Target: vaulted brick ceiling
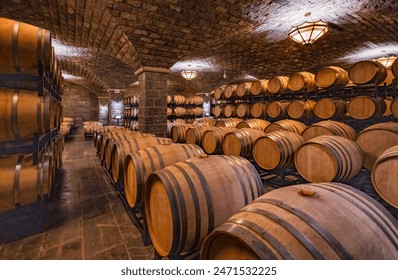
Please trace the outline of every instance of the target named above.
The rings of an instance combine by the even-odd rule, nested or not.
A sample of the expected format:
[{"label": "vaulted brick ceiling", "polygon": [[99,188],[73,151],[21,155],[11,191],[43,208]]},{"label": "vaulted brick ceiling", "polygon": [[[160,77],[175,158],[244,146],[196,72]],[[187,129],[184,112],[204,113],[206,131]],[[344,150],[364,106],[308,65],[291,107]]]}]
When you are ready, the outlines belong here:
[{"label": "vaulted brick ceiling", "polygon": [[[138,80],[134,73],[142,65],[171,68],[172,72],[169,76],[169,92],[186,93],[207,92],[224,83],[247,78],[270,78],[276,74],[289,75],[297,71],[305,70],[314,72],[321,67],[334,64],[346,67],[358,60],[375,58],[382,55],[381,51],[386,50],[385,54],[398,53],[398,0],[319,0],[315,1],[295,0],[125,0],[12,0],[0,2],[0,16],[30,23],[49,29],[53,34],[57,57],[69,80],[84,86],[99,94],[110,88],[124,88]],[[325,36],[309,47],[302,46],[288,39],[287,34],[292,25],[296,25],[304,20],[304,13],[311,11],[315,19],[322,19],[330,23],[330,30]],[[188,68],[199,70],[199,76],[193,81],[183,80],[178,72]],[[228,78],[222,78],[225,70]]]}]

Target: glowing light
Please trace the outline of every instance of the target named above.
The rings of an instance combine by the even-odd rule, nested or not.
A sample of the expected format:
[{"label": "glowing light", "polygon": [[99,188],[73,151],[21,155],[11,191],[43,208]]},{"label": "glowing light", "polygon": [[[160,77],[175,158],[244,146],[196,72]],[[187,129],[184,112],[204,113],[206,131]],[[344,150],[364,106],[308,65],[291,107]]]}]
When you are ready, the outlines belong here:
[{"label": "glowing light", "polygon": [[183,70],[185,71],[181,71],[181,74],[185,79],[190,80],[194,79],[197,75],[197,71],[193,70]]},{"label": "glowing light", "polygon": [[305,13],[306,18],[305,22],[299,25],[295,26],[291,28],[288,34],[291,39],[303,45],[307,46],[311,44],[325,34],[328,30],[328,24],[322,20],[316,21],[307,21],[311,13]]},{"label": "glowing light", "polygon": [[54,51],[56,56],[64,56],[73,58],[84,57],[90,57],[93,55],[92,54],[91,50],[87,48],[77,47],[65,45],[61,42],[56,39],[52,39],[52,46],[54,47]]}]

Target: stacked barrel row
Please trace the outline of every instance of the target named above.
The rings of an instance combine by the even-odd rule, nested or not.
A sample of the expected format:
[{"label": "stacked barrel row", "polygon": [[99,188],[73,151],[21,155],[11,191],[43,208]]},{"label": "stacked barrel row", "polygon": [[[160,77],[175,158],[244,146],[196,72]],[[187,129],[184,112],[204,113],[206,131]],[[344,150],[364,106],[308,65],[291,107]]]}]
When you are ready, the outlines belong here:
[{"label": "stacked barrel row", "polygon": [[103,126],[103,124],[101,122],[97,121],[86,121],[84,122],[83,123],[83,128],[84,136],[86,137],[90,136],[94,136],[95,131],[99,128]]},{"label": "stacked barrel row", "polygon": [[186,97],[181,95],[173,95],[175,96],[167,95],[167,102],[168,106],[167,111],[167,116],[172,117],[198,117],[203,115],[203,98],[199,96]]},{"label": "stacked barrel row", "polygon": [[322,98],[316,101],[309,99],[288,100],[270,101],[272,102],[264,101],[252,103],[227,103],[216,105],[212,108],[212,113],[216,118],[223,117],[254,118],[277,119],[285,118],[298,119],[310,119],[315,117],[319,119],[334,119],[349,118],[360,120],[364,120],[372,118],[376,118],[393,115],[396,118],[398,118],[398,98],[385,98],[369,96],[358,96],[347,100],[335,97]]},{"label": "stacked barrel row", "polygon": [[138,105],[139,107],[138,100],[138,94],[134,94],[129,96],[124,97],[123,102],[124,100],[123,119],[123,126],[134,131],[138,129],[138,109],[139,111]]},{"label": "stacked barrel row", "polygon": [[0,17],[0,78],[3,84],[10,87],[0,89],[0,128],[0,148],[1,152],[0,163],[0,211],[7,211],[34,203],[41,199],[50,196],[55,175],[62,163],[63,135],[56,135],[61,122],[62,108],[61,102],[62,86],[62,75],[51,44],[51,36],[50,31],[28,24]]},{"label": "stacked barrel row", "polygon": [[[281,120],[273,123],[260,119],[249,119],[245,121],[238,119],[229,118],[215,122],[202,122],[195,124],[176,124],[171,129],[171,137],[174,141],[200,145],[207,154],[221,154],[239,156],[254,160],[261,169],[274,172],[278,170],[295,167],[301,176],[309,182],[346,182],[356,176],[363,167],[371,171],[378,157],[389,148],[398,145],[398,124],[392,123],[381,123],[370,126],[357,134],[353,128],[347,124],[331,120],[321,121],[308,126],[301,122],[293,120]],[[373,185],[381,197],[392,196],[384,200],[394,207],[398,206],[397,202],[389,203],[393,200],[398,201],[398,191],[395,185],[395,179],[389,179],[383,188],[389,190],[382,193]],[[394,171],[393,162],[387,167]]]},{"label": "stacked barrel row", "polygon": [[[119,185],[130,209],[142,209],[147,225],[148,233],[157,252],[163,256],[171,256],[185,252],[194,252],[199,250],[208,233],[263,193],[262,183],[256,170],[252,164],[244,158],[227,156],[207,156],[199,146],[194,144],[177,144],[166,138],[159,138],[138,132],[133,132],[117,127],[105,127],[97,130],[94,141],[98,154],[115,183]],[[199,222],[195,217],[203,217]]]},{"label": "stacked barrel row", "polygon": [[367,85],[391,85],[394,78],[398,76],[398,61],[395,62],[391,69],[376,61],[361,61],[352,65],[347,71],[340,67],[336,66],[329,66],[319,69],[315,74],[303,71],[297,72],[290,76],[275,76],[270,79],[265,79],[238,84],[224,85],[214,90],[213,97],[217,100],[235,98],[241,98],[251,96],[285,94],[291,92],[300,92],[305,91],[308,93],[314,92],[318,89],[330,89],[335,90],[347,87]]}]

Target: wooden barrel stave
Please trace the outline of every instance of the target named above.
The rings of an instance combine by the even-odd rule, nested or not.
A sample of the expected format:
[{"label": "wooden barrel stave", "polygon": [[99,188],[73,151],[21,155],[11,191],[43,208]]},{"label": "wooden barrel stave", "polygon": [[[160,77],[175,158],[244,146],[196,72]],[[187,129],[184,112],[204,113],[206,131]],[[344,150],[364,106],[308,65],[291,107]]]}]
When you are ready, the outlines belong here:
[{"label": "wooden barrel stave", "polygon": [[347,112],[347,103],[345,100],[338,98],[322,98],[316,102],[314,109],[314,113],[318,118],[323,119],[340,118],[344,116]]},{"label": "wooden barrel stave", "polygon": [[356,139],[357,135],[354,129],[348,125],[343,123],[329,120],[330,121],[323,121],[315,123],[312,125],[307,127],[302,133],[303,138],[307,141],[313,138],[323,135],[335,135],[344,137],[353,141],[357,140]]},{"label": "wooden barrel stave", "polygon": [[[263,193],[261,180],[257,172],[250,162],[241,157],[219,156],[209,156],[204,158],[198,157],[171,165],[154,173],[149,177],[145,195],[145,212],[150,236],[156,251],[162,256],[166,256],[186,252],[193,252],[199,250],[204,239],[211,231],[257,197]],[[199,221],[196,217],[202,217]]]}]

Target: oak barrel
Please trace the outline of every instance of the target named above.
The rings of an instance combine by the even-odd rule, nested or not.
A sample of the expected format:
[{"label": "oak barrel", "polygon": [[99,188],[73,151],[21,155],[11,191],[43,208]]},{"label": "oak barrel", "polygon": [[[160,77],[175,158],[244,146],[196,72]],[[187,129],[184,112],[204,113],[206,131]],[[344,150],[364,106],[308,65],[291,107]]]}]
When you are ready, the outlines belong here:
[{"label": "oak barrel", "polygon": [[122,181],[123,177],[123,167],[125,159],[128,154],[133,153],[139,150],[157,145],[162,144],[172,143],[172,140],[168,138],[154,137],[147,137],[145,138],[135,138],[122,141],[114,143],[111,148],[111,154],[112,154],[111,158],[112,162],[111,167],[112,171],[112,175],[114,182],[118,182]]},{"label": "oak barrel", "polygon": [[215,89],[213,95],[216,100],[222,99],[220,98],[222,97],[226,87],[228,86],[224,85],[222,86],[221,86]]},{"label": "oak barrel", "polygon": [[377,193],[389,204],[394,207],[398,209],[398,172],[397,174],[398,166],[398,146],[393,146],[382,153],[377,159],[371,171],[371,176],[372,184]]},{"label": "oak barrel", "polygon": [[217,105],[213,107],[213,113],[216,118],[221,117],[222,115],[222,107],[219,105]]},{"label": "oak barrel", "polygon": [[337,66],[327,66],[329,67],[324,67],[317,71],[315,75],[315,81],[318,86],[322,88],[344,88],[349,82],[348,72],[344,70],[344,69]]},{"label": "oak barrel", "polygon": [[244,103],[239,103],[235,108],[235,113],[237,117],[242,118],[249,117],[250,115],[250,104]]},{"label": "oak barrel", "polygon": [[21,73],[34,75],[38,75],[38,71],[39,63],[42,63],[47,71],[49,71],[52,63],[52,55],[51,35],[50,31],[28,24],[4,18],[0,18],[0,73],[6,73],[10,74],[17,73]]},{"label": "oak barrel", "polygon": [[379,123],[368,127],[361,131],[358,135],[356,142],[361,148],[363,152],[364,156],[364,165],[363,165],[366,169],[371,170],[375,162],[380,155],[386,150],[394,146],[398,145],[398,124],[390,122],[385,123]]},{"label": "oak barrel", "polygon": [[307,126],[303,123],[295,120],[291,120],[285,119],[286,120],[281,120],[270,124],[265,130],[267,133],[275,131],[282,131],[280,130],[294,132],[301,135],[301,134]]},{"label": "oak barrel", "polygon": [[396,59],[391,67],[392,72],[396,78],[397,76],[398,78],[398,59]]},{"label": "oak barrel", "polygon": [[209,130],[208,130],[203,134],[202,143],[203,150],[208,154],[217,154],[222,153],[222,143],[226,134],[237,129],[233,127],[216,127]]},{"label": "oak barrel", "polygon": [[338,98],[322,98],[316,102],[314,109],[314,113],[318,118],[323,119],[340,118],[344,116],[347,112],[347,103],[345,100]]},{"label": "oak barrel", "polygon": [[398,259],[398,225],[394,217],[372,198],[347,185],[336,183],[319,183],[294,185],[277,189],[267,193],[255,200],[214,230],[205,240],[202,246],[200,258],[211,260],[238,260],[261,259],[334,260],[338,259],[349,260],[379,260],[383,259],[394,260]]},{"label": "oak barrel", "polygon": [[236,90],[236,96],[238,97],[242,97],[251,95],[251,87],[252,83],[250,82],[246,82],[239,84],[239,85]]},{"label": "oak barrel", "polygon": [[185,143],[190,144],[196,144],[200,146],[202,145],[202,140],[204,133],[208,130],[212,129],[214,126],[205,125],[202,125],[193,127],[187,129]]},{"label": "oak barrel", "polygon": [[0,108],[1,106],[0,115],[0,141],[10,141],[18,139],[27,139],[33,137],[33,133],[37,132],[41,135],[45,133],[46,129],[50,121],[50,112],[46,108],[43,97],[38,96],[39,93],[30,91],[20,90],[0,89]]},{"label": "oak barrel", "polygon": [[236,116],[235,105],[229,104],[225,104],[222,109],[222,115],[227,118],[235,117]]},{"label": "oak barrel", "polygon": [[392,113],[393,117],[398,118],[398,97],[394,98],[390,105],[391,115]]},{"label": "oak barrel", "polygon": [[267,115],[272,118],[286,117],[287,115],[287,108],[290,103],[290,101],[273,101],[267,105]]},{"label": "oak barrel", "polygon": [[268,83],[269,81],[265,79],[260,79],[262,80],[254,81],[252,84],[250,88],[251,94],[255,96],[260,95],[266,95],[269,93],[268,90]]},{"label": "oak barrel", "polygon": [[289,89],[288,86],[289,77],[285,76],[275,76],[269,80],[268,85],[268,89],[271,94],[283,93]]},{"label": "oak barrel", "polygon": [[362,96],[358,96],[349,101],[347,108],[348,112],[352,118],[361,120],[368,119],[372,117],[381,117],[385,113],[386,109],[386,104],[383,99],[384,98],[378,97]]},{"label": "oak barrel", "polygon": [[199,250],[205,237],[215,228],[263,193],[261,180],[256,170],[250,162],[241,157],[223,156],[205,156],[197,157],[171,165],[152,174],[148,179],[145,194],[145,213],[150,237],[156,251],[162,256],[173,255],[184,252],[194,252]]},{"label": "oak barrel", "polygon": [[179,125],[174,125],[171,129],[171,139],[176,143],[181,143],[185,142],[186,131],[194,125],[191,124],[177,124]]},{"label": "oak barrel", "polygon": [[304,90],[308,93],[313,92],[317,89],[318,86],[315,82],[315,75],[312,73],[303,71],[301,72],[297,72],[290,76],[288,83],[288,88],[293,91],[300,91]]},{"label": "oak barrel", "polygon": [[287,113],[291,118],[295,119],[306,118],[310,118],[314,116],[314,109],[316,101],[312,100],[309,99],[305,101],[303,100],[295,100],[291,102],[287,108]]},{"label": "oak barrel", "polygon": [[359,173],[363,164],[364,158],[361,148],[353,141],[340,136],[330,135],[323,135],[309,140],[297,149],[294,160],[296,169],[305,180],[316,183],[323,182],[329,182],[333,181],[338,182],[343,182],[349,180]]},{"label": "oak barrel", "polygon": [[238,128],[250,128],[259,130],[263,131],[265,130],[267,126],[271,124],[269,121],[261,119],[247,119],[249,120],[242,121],[235,127]]},{"label": "oak barrel", "polygon": [[266,117],[267,115],[267,107],[269,103],[267,102],[262,103],[260,102],[255,102],[257,103],[253,103],[250,107],[250,116],[255,118]]},{"label": "oak barrel", "polygon": [[123,168],[123,177],[125,195],[129,206],[133,208],[141,206],[144,199],[144,193],[146,181],[150,174],[167,166],[196,156],[200,154],[204,154],[203,150],[198,145],[184,144],[163,144],[139,150],[135,153],[131,153],[126,156]]},{"label": "oak barrel", "polygon": [[357,136],[356,131],[352,127],[347,124],[335,121],[328,120],[326,121],[321,121],[313,124],[307,127],[302,133],[303,138],[307,141],[313,138],[323,135],[335,135],[339,136],[355,141]]},{"label": "oak barrel", "polygon": [[41,198],[48,193],[51,188],[51,177],[52,179],[50,168],[52,168],[47,161],[44,165],[41,160],[38,165],[33,165],[33,154],[21,154],[19,155],[4,156],[0,157],[0,212],[7,211],[14,209],[19,205],[24,206],[37,202]]},{"label": "oak barrel", "polygon": [[294,160],[294,153],[305,141],[302,136],[296,133],[288,131],[275,131],[267,134],[257,139],[254,143],[252,151],[253,157],[255,161],[262,169],[267,170],[271,170],[292,167]]},{"label": "oak barrel", "polygon": [[376,61],[372,60],[362,61],[357,62],[351,66],[348,72],[349,74],[349,79],[354,83],[359,85],[368,84],[380,85],[387,77],[387,71],[386,67],[382,64]]},{"label": "oak barrel", "polygon": [[237,156],[241,156],[247,158],[251,158],[252,154],[252,150],[253,144],[257,139],[266,134],[262,131],[250,128],[243,128],[239,129],[230,132],[226,134],[222,143],[223,153],[226,155]]},{"label": "oak barrel", "polygon": [[234,127],[242,121],[241,119],[233,118],[229,118],[227,119],[223,119],[217,120],[217,121],[215,125],[217,127]]},{"label": "oak barrel", "polygon": [[225,89],[223,93],[223,97],[227,99],[230,98],[235,97],[236,95],[236,91],[238,87],[238,85],[234,84],[230,85],[228,85]]}]

